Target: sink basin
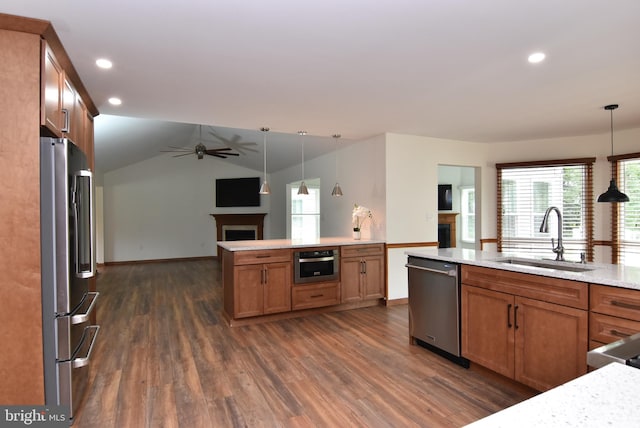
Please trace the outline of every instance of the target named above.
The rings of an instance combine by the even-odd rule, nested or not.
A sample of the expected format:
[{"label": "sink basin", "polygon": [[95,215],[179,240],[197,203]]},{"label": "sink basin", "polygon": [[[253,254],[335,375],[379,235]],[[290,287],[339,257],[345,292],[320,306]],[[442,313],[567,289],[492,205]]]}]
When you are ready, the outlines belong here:
[{"label": "sink basin", "polygon": [[542,260],[512,257],[511,257],[494,260],[497,262],[507,264],[530,267],[557,270],[575,272],[585,272],[594,270],[595,268],[580,264],[569,262],[564,262],[552,260]]}]

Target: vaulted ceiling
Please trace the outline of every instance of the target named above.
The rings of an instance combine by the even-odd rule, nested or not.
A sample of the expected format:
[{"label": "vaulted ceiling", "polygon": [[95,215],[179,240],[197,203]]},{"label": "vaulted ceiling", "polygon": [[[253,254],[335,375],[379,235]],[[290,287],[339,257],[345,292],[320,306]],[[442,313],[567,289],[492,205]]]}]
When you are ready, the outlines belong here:
[{"label": "vaulted ceiling", "polygon": [[[100,2],[62,0],[3,0],[0,12],[50,20],[101,114],[96,130],[96,163],[106,171],[157,153],[169,145],[188,145],[197,127],[184,124],[210,124],[219,137],[259,142],[260,152],[250,156],[260,166],[262,141],[259,127],[270,126],[274,152],[280,139],[292,162],[299,161],[296,130],[307,130],[309,151],[317,144],[319,153],[335,147],[331,134],[340,133],[347,142],[387,132],[393,132],[479,142],[510,141],[602,133],[609,131],[609,115],[601,107],[615,102],[621,105],[615,113],[616,129],[640,127],[640,2],[636,0],[424,0],[321,0],[247,0],[237,1],[185,0],[180,2],[161,0],[115,0]],[[547,59],[538,65],[526,62],[529,53],[543,51]],[[115,64],[109,71],[96,68],[95,59],[106,56]],[[122,98],[122,106],[112,106],[106,101],[113,96]]]}]

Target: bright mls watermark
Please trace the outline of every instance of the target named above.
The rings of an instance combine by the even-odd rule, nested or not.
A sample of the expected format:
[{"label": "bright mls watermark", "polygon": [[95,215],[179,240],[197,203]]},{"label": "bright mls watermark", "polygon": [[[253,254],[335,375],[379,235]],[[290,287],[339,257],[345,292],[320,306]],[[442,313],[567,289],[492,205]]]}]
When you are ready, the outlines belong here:
[{"label": "bright mls watermark", "polygon": [[61,428],[68,428],[70,425],[69,415],[69,406],[0,406],[0,428],[19,427]]}]

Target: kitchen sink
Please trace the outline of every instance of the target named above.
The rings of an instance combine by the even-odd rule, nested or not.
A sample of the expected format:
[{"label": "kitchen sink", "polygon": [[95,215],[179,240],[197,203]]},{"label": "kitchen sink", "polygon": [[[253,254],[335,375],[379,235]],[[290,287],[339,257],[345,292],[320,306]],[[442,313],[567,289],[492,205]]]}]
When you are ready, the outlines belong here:
[{"label": "kitchen sink", "polygon": [[500,263],[538,268],[575,272],[583,272],[595,270],[595,268],[581,264],[570,262],[564,262],[552,260],[544,260],[513,257],[509,257],[493,260]]}]

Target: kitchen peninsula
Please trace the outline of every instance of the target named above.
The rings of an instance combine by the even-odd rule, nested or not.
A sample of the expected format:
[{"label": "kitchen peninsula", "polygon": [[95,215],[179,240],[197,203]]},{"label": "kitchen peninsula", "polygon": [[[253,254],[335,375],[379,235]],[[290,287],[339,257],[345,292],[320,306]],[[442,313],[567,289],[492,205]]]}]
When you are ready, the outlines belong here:
[{"label": "kitchen peninsula", "polygon": [[222,269],[223,297],[223,315],[231,326],[299,316],[308,314],[352,309],[380,304],[385,295],[385,250],[383,240],[356,240],[346,237],[328,237],[310,241],[299,241],[287,239],[237,241],[222,241],[218,243]]},{"label": "kitchen peninsula", "polygon": [[586,357],[587,351],[631,335],[640,331],[640,268],[607,264],[564,262],[489,252],[459,249],[418,249],[405,252],[411,256],[460,264],[461,277],[460,284],[461,341],[462,355],[472,362],[541,391],[549,390],[587,373]]}]

